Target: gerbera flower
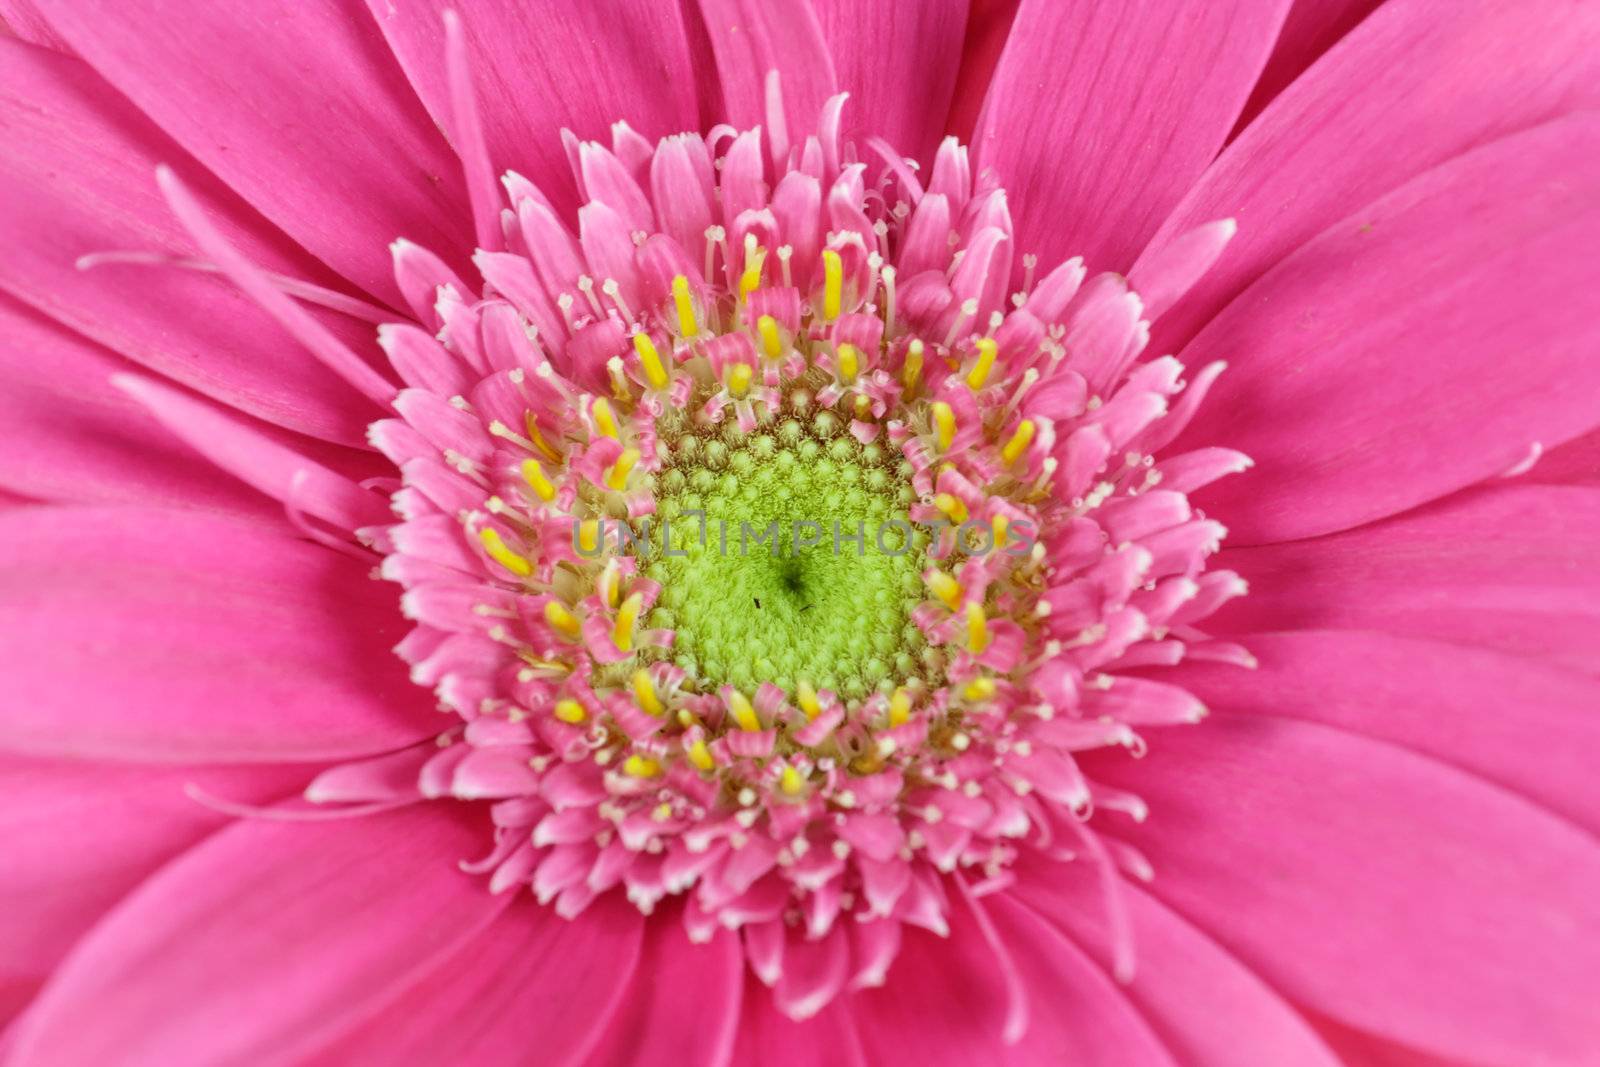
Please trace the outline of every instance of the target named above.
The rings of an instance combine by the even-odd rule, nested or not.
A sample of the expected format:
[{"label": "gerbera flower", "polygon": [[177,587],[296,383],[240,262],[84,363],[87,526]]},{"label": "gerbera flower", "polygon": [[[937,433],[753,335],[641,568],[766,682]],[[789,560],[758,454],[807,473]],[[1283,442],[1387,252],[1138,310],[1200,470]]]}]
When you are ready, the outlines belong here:
[{"label": "gerbera flower", "polygon": [[1600,16],[1565,4],[1271,3],[884,5],[841,0],[592,5],[266,4],[8,0],[0,55],[6,444],[0,467],[3,811],[6,1064],[73,1064],[1590,1063],[1600,1048],[1600,817],[1586,757],[1598,741],[1600,426],[1600,118]]}]

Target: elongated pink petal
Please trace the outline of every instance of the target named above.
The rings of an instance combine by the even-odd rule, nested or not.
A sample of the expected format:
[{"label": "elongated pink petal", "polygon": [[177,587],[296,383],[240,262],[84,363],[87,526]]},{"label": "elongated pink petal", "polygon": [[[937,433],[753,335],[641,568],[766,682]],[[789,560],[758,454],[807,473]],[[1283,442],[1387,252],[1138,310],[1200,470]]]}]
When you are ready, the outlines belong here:
[{"label": "elongated pink petal", "polygon": [[441,807],[417,806],[365,818],[316,823],[237,821],[154,876],[84,939],[41,995],[16,1038],[18,1060],[72,1067],[116,1061],[128,1065],[195,1063],[267,1065],[288,1063],[388,1000],[472,938],[504,908],[507,899],[486,893],[456,867],[456,860],[482,847],[479,821]]},{"label": "elongated pink petal", "polygon": [[0,687],[7,712],[0,729],[0,747],[33,754],[163,762],[286,761],[352,757],[400,747],[439,729],[426,692],[408,682],[402,664],[388,650],[405,632],[392,590],[373,580],[361,562],[243,521],[193,512],[130,508],[52,507],[0,512],[0,623]]},{"label": "elongated pink petal", "polygon": [[799,144],[816,131],[823,103],[839,89],[832,56],[810,0],[699,0],[700,10],[709,33],[721,85],[725,118],[741,128],[764,126],[766,145],[776,144],[767,113],[767,72],[776,70],[781,78],[785,132],[791,143]]},{"label": "elongated pink petal", "polygon": [[0,0],[0,29],[25,42],[63,52],[70,51],[64,40],[50,28],[32,0]]},{"label": "elongated pink petal", "polygon": [[1251,582],[1250,595],[1224,609],[1207,627],[1214,631],[1302,629],[1359,629],[1480,646],[1599,675],[1600,621],[1600,489],[1504,483],[1473,489],[1400,516],[1333,535],[1282,544],[1223,550],[1217,561]]},{"label": "elongated pink petal", "polygon": [[559,133],[565,127],[584,139],[608,139],[612,123],[623,119],[648,139],[701,128],[701,105],[692,71],[695,63],[684,18],[677,5],[628,1],[601,5],[545,0],[514,5],[464,4],[440,0],[367,0],[372,16],[434,120],[449,127],[451,108],[444,61],[443,12],[452,7],[459,11],[489,158],[495,174],[511,168],[529,178],[563,211],[575,210],[579,200]]},{"label": "elongated pink petal", "polygon": [[[84,273],[74,266],[79,256],[131,248],[191,257],[196,247],[165,207],[154,181],[155,164],[166,161],[183,168],[186,180],[217,230],[260,267],[318,282],[332,279],[207,174],[185,161],[182,151],[78,60],[0,38],[0,107],[7,127],[7,150],[0,158],[0,228],[8,235],[6,255],[0,258],[0,287],[97,342],[195,389],[278,425],[348,443],[358,443],[371,408],[283,334],[254,303],[222,279],[174,268],[109,264]],[[376,356],[369,325],[315,310],[311,315],[344,342]]]},{"label": "elongated pink petal", "polygon": [[1216,218],[1235,217],[1241,229],[1225,260],[1155,326],[1152,351],[1175,351],[1255,279],[1325,228],[1419,174],[1467,150],[1564,113],[1600,102],[1600,9],[1552,0],[1478,0],[1453,6],[1445,18],[1430,0],[1389,0],[1276,99],[1200,179],[1160,229],[1153,246]]},{"label": "elongated pink petal", "polygon": [[1012,197],[1018,247],[1049,265],[1076,254],[1096,269],[1124,270],[1224,143],[1267,56],[1288,5],[1284,0],[1199,1],[1140,8],[1111,4],[1060,4],[1050,0],[1023,0],[989,90],[974,138],[978,164],[995,168]]},{"label": "elongated pink petal", "polygon": [[526,897],[391,1004],[308,1060],[306,1067],[391,1067],[398,1064],[472,1063],[475,1067],[521,1067],[535,1049],[540,1064],[580,1064],[605,1032],[621,998],[628,992],[639,958],[644,922],[636,909],[617,899],[598,902],[571,922]]},{"label": "elongated pink petal", "polygon": [[1536,483],[1585,485],[1600,486],[1600,432],[1594,432],[1549,451],[1535,463],[1523,480]]},{"label": "elongated pink petal", "polygon": [[1390,515],[1507,470],[1525,458],[1534,442],[1552,446],[1600,424],[1592,398],[1600,389],[1600,362],[1591,357],[1600,339],[1600,263],[1591,252],[1600,238],[1600,116],[1573,116],[1504,139],[1430,172],[1326,231],[1264,276],[1183,351],[1187,366],[1244,354],[1219,383],[1185,440],[1226,443],[1257,461],[1249,476],[1221,481],[1198,495],[1208,511],[1226,516],[1234,544],[1281,540],[1330,532]]},{"label": "elongated pink petal", "polygon": [[760,1064],[764,1067],[870,1067],[857,1037],[851,1008],[843,1001],[834,1001],[819,1014],[802,1022],[796,1022],[774,1007],[771,993],[751,973],[745,983],[742,1014],[737,1029],[737,1042],[730,1062],[735,1065]]},{"label": "elongated pink petal", "polygon": [[1091,767],[1097,778],[1141,793],[1152,814],[1131,838],[1158,871],[1151,892],[1219,940],[1284,995],[1324,1014],[1441,1056],[1479,1062],[1579,1064],[1595,1046],[1593,1004],[1600,993],[1600,944],[1582,934],[1600,923],[1600,851],[1592,836],[1482,780],[1389,744],[1313,723],[1218,713],[1202,729],[1165,732],[1143,762],[1108,756]]},{"label": "elongated pink petal", "polygon": [[399,301],[386,246],[401,235],[463,263],[470,238],[463,221],[470,218],[459,167],[390,56],[377,29],[334,0],[272,0],[262,3],[217,2],[197,7],[182,0],[34,0],[52,26],[100,73],[185,149],[305,248],[356,284],[392,303]]},{"label": "elongated pink petal", "polygon": [[954,92],[968,18],[969,0],[927,0],[914,4],[881,3],[874,0],[817,0],[815,7],[837,71],[839,88],[852,94],[844,116],[844,130],[862,142],[869,136],[883,137],[897,152],[929,162],[945,128],[944,121]]},{"label": "elongated pink petal", "polygon": [[1241,127],[1253,120],[1268,104],[1336,43],[1380,5],[1383,0],[1295,0],[1289,10],[1270,56],[1258,79],[1239,121]]}]

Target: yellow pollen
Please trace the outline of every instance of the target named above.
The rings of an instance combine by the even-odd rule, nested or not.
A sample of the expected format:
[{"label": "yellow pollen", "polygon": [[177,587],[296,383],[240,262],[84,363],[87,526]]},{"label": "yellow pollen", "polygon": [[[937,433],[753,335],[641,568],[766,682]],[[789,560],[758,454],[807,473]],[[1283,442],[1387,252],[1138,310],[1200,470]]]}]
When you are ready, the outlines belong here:
[{"label": "yellow pollen", "polygon": [[750,294],[761,286],[762,274],[766,252],[756,241],[753,235],[747,234],[745,245],[745,266],[740,278],[739,288],[741,301],[747,300]]},{"label": "yellow pollen", "polygon": [[553,628],[571,640],[575,640],[581,635],[581,624],[575,615],[560,602],[553,600],[546,602],[543,613],[546,622]]},{"label": "yellow pollen", "polygon": [[898,687],[894,692],[890,700],[887,718],[888,724],[891,728],[900,726],[909,721],[912,703],[910,692],[904,687]]},{"label": "yellow pollen", "polygon": [[984,338],[977,341],[978,359],[967,377],[968,386],[974,390],[981,389],[992,371],[997,355],[997,343],[991,338]]},{"label": "yellow pollen", "polygon": [[528,437],[539,450],[551,461],[559,463],[561,457],[559,453],[548,444],[540,432],[534,414],[530,412],[525,415],[524,421]]},{"label": "yellow pollen", "polygon": [[966,522],[969,516],[968,509],[960,499],[949,493],[938,493],[935,498],[934,503],[938,510],[955,523],[959,525]]},{"label": "yellow pollen", "polygon": [[670,379],[657,348],[648,334],[641,331],[633,335],[633,345],[638,356],[647,381],[652,388],[659,389],[665,387]]},{"label": "yellow pollen", "polygon": [[743,363],[735,363],[728,370],[728,387],[731,394],[736,397],[743,397],[747,392],[753,378],[754,371],[750,365]]},{"label": "yellow pollen", "polygon": [[989,699],[995,694],[997,688],[993,678],[980,677],[972,680],[964,687],[963,694],[966,700],[977,702]]},{"label": "yellow pollen", "polygon": [[854,345],[847,343],[838,345],[838,368],[841,381],[847,385],[853,384],[859,374],[860,364],[860,352]]},{"label": "yellow pollen", "polygon": [[564,722],[576,725],[586,720],[587,714],[582,705],[574,699],[566,698],[557,702],[554,708],[554,716]]},{"label": "yellow pollen", "polygon": [[656,760],[635,754],[627,757],[623,764],[623,771],[630,776],[641,778],[657,777],[661,772],[661,766]]},{"label": "yellow pollen", "polygon": [[938,445],[940,451],[948,451],[952,445],[956,430],[956,421],[954,413],[949,404],[943,401],[937,401],[932,404],[932,410]]},{"label": "yellow pollen", "polygon": [[842,307],[842,261],[838,251],[826,250],[822,253],[824,268],[824,289],[823,316],[824,320],[831,321],[839,317]]},{"label": "yellow pollen", "polygon": [[592,414],[598,432],[607,437],[620,440],[619,430],[609,402],[604,398],[596,398],[591,407]]},{"label": "yellow pollen", "polygon": [[1018,425],[1012,436],[1002,448],[1001,457],[1006,464],[1013,464],[1023,455],[1034,437],[1036,428],[1034,422],[1028,419],[1023,419]]},{"label": "yellow pollen", "polygon": [[688,748],[686,754],[691,763],[702,772],[709,772],[714,768],[715,764],[708,747],[703,740],[696,739]]},{"label": "yellow pollen", "polygon": [[533,566],[529,561],[509,548],[496,530],[488,526],[479,530],[479,538],[487,553],[504,568],[520,577],[526,577],[532,574]]},{"label": "yellow pollen", "polygon": [[947,573],[942,571],[933,571],[926,579],[929,588],[950,610],[955,611],[960,605],[963,594],[962,588],[957,580]]},{"label": "yellow pollen", "polygon": [[858,393],[855,397],[854,406],[857,418],[863,421],[867,421],[871,414],[872,401],[870,397],[863,393]]},{"label": "yellow pollen", "polygon": [[745,731],[754,732],[761,730],[762,725],[749,699],[737,690],[730,690],[727,699],[730,712],[738,726]]},{"label": "yellow pollen", "polygon": [[908,390],[913,389],[920,377],[924,362],[924,342],[919,338],[912,340],[907,350],[902,370],[902,380],[904,387]]},{"label": "yellow pollen", "polygon": [[821,713],[821,705],[817,692],[809,681],[801,680],[797,685],[796,700],[806,717],[814,720]]},{"label": "yellow pollen", "polygon": [[763,354],[770,359],[777,359],[783,354],[784,348],[783,340],[776,321],[771,315],[761,315],[757,321],[757,331],[761,341]]},{"label": "yellow pollen", "polygon": [[976,655],[984,651],[989,644],[989,634],[986,615],[981,605],[975,602],[967,604],[966,615],[969,651]]},{"label": "yellow pollen", "polygon": [[805,785],[805,779],[795,767],[786,764],[781,771],[780,788],[785,795],[793,797],[801,794]]},{"label": "yellow pollen", "polygon": [[632,674],[631,683],[636,700],[643,711],[655,717],[663,717],[666,709],[656,692],[654,685],[647,670],[641,667]]},{"label": "yellow pollen", "polygon": [[607,562],[598,579],[597,583],[605,603],[612,607],[616,607],[620,600],[620,568],[616,559],[612,559]]},{"label": "yellow pollen", "polygon": [[618,611],[612,634],[613,640],[619,649],[625,652],[632,650],[635,629],[643,604],[643,595],[635,592],[625,599]]},{"label": "yellow pollen", "polygon": [[673,299],[675,304],[680,335],[686,339],[697,336],[698,328],[688,278],[681,274],[674,277],[671,286]]},{"label": "yellow pollen", "polygon": [[553,500],[557,492],[556,487],[547,477],[540,463],[536,460],[530,458],[522,462],[521,473],[525,481],[540,499],[547,502]]},{"label": "yellow pollen", "polygon": [[593,554],[599,550],[600,524],[598,520],[589,519],[580,521],[578,525],[578,538],[579,546],[584,553]]},{"label": "yellow pollen", "polygon": [[1009,528],[1009,520],[1004,513],[997,513],[992,520],[993,543],[991,547],[991,551],[1002,551],[1005,545]]},{"label": "yellow pollen", "polygon": [[621,491],[625,489],[628,475],[639,460],[641,455],[638,449],[628,448],[621,453],[610,469],[605,478],[607,486],[614,490]]}]

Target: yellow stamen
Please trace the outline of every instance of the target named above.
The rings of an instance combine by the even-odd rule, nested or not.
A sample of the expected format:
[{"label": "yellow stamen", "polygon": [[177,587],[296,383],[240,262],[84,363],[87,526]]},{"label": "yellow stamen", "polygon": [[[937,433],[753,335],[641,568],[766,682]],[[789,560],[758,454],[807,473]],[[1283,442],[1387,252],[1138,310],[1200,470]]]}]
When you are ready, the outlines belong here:
[{"label": "yellow stamen", "polygon": [[643,604],[643,596],[639,592],[628,596],[619,609],[612,633],[613,640],[619,649],[625,652],[632,650],[635,629]]},{"label": "yellow stamen", "polygon": [[815,689],[809,681],[801,680],[797,685],[796,700],[801,709],[808,719],[816,719],[822,710],[818,695]]},{"label": "yellow stamen", "polygon": [[686,339],[697,336],[698,330],[688,277],[681,275],[674,276],[671,287],[676,310],[680,335]]},{"label": "yellow stamen", "polygon": [[590,519],[580,521],[578,525],[578,541],[580,549],[584,554],[589,555],[597,553],[599,548],[600,524],[599,520]]},{"label": "yellow stamen", "polygon": [[1003,551],[1007,539],[1009,527],[1009,518],[1003,513],[997,513],[992,520],[993,543],[991,547],[991,551]]},{"label": "yellow stamen", "polygon": [[521,466],[521,471],[523,478],[541,500],[548,502],[554,499],[557,491],[555,486],[547,477],[540,463],[531,458],[524,461]]},{"label": "yellow stamen", "polygon": [[950,610],[954,611],[959,607],[963,594],[962,587],[956,579],[944,571],[933,571],[926,579],[927,584],[936,597],[947,606]]},{"label": "yellow stamen", "polygon": [[618,457],[605,477],[606,484],[613,490],[621,491],[625,489],[628,476],[641,457],[639,450],[632,448],[627,448]]},{"label": "yellow stamen", "polygon": [[591,409],[594,421],[598,432],[604,436],[620,440],[619,430],[609,402],[604,398],[596,398],[593,403]]},{"label": "yellow stamen", "polygon": [[966,522],[969,516],[968,509],[960,499],[949,493],[940,493],[935,496],[934,502],[937,509],[953,522],[959,525]]},{"label": "yellow stamen", "polygon": [[1012,436],[1003,447],[1001,453],[1002,460],[1008,465],[1016,462],[1024,453],[1033,439],[1036,429],[1034,422],[1028,419],[1023,419],[1018,425]]},{"label": "yellow stamen", "polygon": [[956,430],[956,420],[953,410],[947,402],[937,401],[932,404],[932,410],[939,451],[948,451],[952,445]]},{"label": "yellow stamen", "polygon": [[530,411],[525,417],[525,424],[528,437],[534,444],[547,458],[553,462],[559,463],[561,457],[559,453],[546,442],[539,429],[534,415]]},{"label": "yellow stamen", "polygon": [[735,363],[728,370],[728,387],[731,394],[735,397],[743,397],[747,392],[753,378],[754,371],[750,365],[743,363]]},{"label": "yellow stamen", "polygon": [[823,318],[829,322],[839,317],[842,307],[842,261],[838,251],[826,250],[822,253],[824,268],[824,287]]},{"label": "yellow stamen", "polygon": [[661,772],[661,766],[656,760],[635,754],[627,757],[623,764],[623,771],[630,776],[641,778],[657,777]]},{"label": "yellow stamen", "polygon": [[924,342],[920,339],[913,339],[908,348],[902,370],[902,380],[904,387],[908,390],[913,389],[920,377],[924,363]]},{"label": "yellow stamen", "polygon": [[566,606],[555,600],[547,601],[543,611],[544,620],[554,629],[569,639],[575,640],[581,635],[581,625],[578,619]]},{"label": "yellow stamen", "polygon": [[977,341],[978,359],[967,377],[968,386],[974,390],[981,389],[992,371],[997,355],[997,343],[991,338],[984,338]]},{"label": "yellow stamen", "polygon": [[747,234],[745,245],[745,266],[740,278],[739,288],[741,301],[747,300],[750,294],[761,286],[762,274],[766,252],[756,241],[753,235]]},{"label": "yellow stamen", "polygon": [[737,690],[730,690],[727,697],[730,713],[739,727],[744,730],[754,732],[762,729],[762,725],[749,699]]},{"label": "yellow stamen", "polygon": [[652,388],[659,389],[665,387],[670,379],[659,352],[653,341],[647,333],[641,331],[633,335],[633,345],[638,356],[647,381]]},{"label": "yellow stamen", "polygon": [[655,717],[662,717],[665,713],[666,708],[656,691],[648,670],[641,668],[632,673],[631,683],[636,700],[643,711]]},{"label": "yellow stamen", "polygon": [[613,559],[607,562],[600,575],[597,583],[604,601],[608,606],[615,607],[620,603],[621,570],[617,560]]},{"label": "yellow stamen", "polygon": [[780,788],[785,795],[793,797],[801,794],[805,785],[805,779],[794,766],[785,765],[781,771]]},{"label": "yellow stamen", "polygon": [[701,771],[708,772],[714,769],[715,763],[707,745],[703,740],[697,739],[688,747],[686,754],[691,763]]},{"label": "yellow stamen", "polygon": [[860,352],[854,345],[847,343],[838,345],[838,368],[840,380],[847,385],[853,384],[859,374],[860,364]]},{"label": "yellow stamen", "polygon": [[995,694],[997,687],[993,679],[986,677],[980,677],[972,680],[964,687],[963,694],[966,700],[977,702],[989,699]]},{"label": "yellow stamen", "polygon": [[582,705],[574,699],[566,698],[557,702],[554,708],[554,715],[561,721],[576,725],[586,720],[587,714]]},{"label": "yellow stamen", "polygon": [[910,693],[904,686],[895,689],[891,697],[888,710],[888,724],[891,728],[900,726],[909,721],[912,703]]},{"label": "yellow stamen", "polygon": [[510,549],[496,530],[488,526],[479,530],[479,538],[487,553],[504,568],[520,577],[526,577],[532,574],[533,566],[527,559]]},{"label": "yellow stamen", "polygon": [[778,359],[784,352],[784,343],[776,320],[771,315],[761,315],[757,321],[757,329],[762,345],[762,349],[765,356],[770,359]]},{"label": "yellow stamen", "polygon": [[981,605],[975,602],[967,604],[966,615],[968,638],[968,650],[974,654],[980,654],[989,644],[989,635],[986,616]]}]

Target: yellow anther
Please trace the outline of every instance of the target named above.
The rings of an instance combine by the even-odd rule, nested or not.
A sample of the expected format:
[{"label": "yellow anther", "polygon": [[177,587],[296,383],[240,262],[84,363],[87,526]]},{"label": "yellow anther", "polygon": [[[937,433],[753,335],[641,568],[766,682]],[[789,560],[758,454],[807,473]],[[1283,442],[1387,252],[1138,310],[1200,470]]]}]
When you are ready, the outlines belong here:
[{"label": "yellow anther", "polygon": [[997,355],[997,343],[991,338],[984,338],[977,341],[978,358],[966,379],[970,388],[974,390],[981,389],[991,374]]},{"label": "yellow anther", "polygon": [[778,359],[783,353],[785,348],[784,343],[777,321],[771,315],[761,315],[757,321],[757,331],[761,342],[763,354],[769,359]]},{"label": "yellow anther", "polygon": [[552,600],[546,603],[543,612],[544,619],[554,629],[569,639],[575,640],[581,635],[581,625],[577,617],[564,605],[558,601]]},{"label": "yellow anther", "polygon": [[796,700],[799,706],[808,719],[815,719],[821,712],[821,704],[817,692],[809,681],[801,680],[797,685]]},{"label": "yellow anther", "polygon": [[934,503],[938,510],[957,525],[967,522],[969,515],[967,507],[958,497],[948,493],[938,493],[935,497]]},{"label": "yellow anther", "polygon": [[558,701],[553,709],[555,717],[564,722],[576,725],[586,720],[587,714],[583,706],[574,699],[567,698]]},{"label": "yellow anther", "polygon": [[608,487],[614,490],[621,491],[625,489],[628,476],[641,457],[639,450],[632,448],[627,448],[618,457],[606,475],[605,480]]},{"label": "yellow anther", "polygon": [[704,772],[708,772],[714,769],[715,763],[709,748],[703,740],[697,739],[689,745],[686,751],[687,758],[695,767]]},{"label": "yellow anther", "polygon": [[749,699],[737,690],[730,690],[727,699],[730,713],[737,724],[743,730],[753,732],[761,730],[762,725]]},{"label": "yellow anther", "polygon": [[743,363],[736,363],[731,365],[728,371],[728,387],[731,394],[735,397],[742,397],[747,393],[753,379],[754,371],[750,365]]},{"label": "yellow anther", "polygon": [[559,463],[561,458],[560,454],[546,442],[539,429],[534,414],[530,411],[526,414],[524,419],[528,437],[533,443],[547,458],[553,462]]},{"label": "yellow anther", "polygon": [[674,277],[671,284],[672,295],[676,309],[679,332],[683,338],[688,339],[697,335],[698,327],[688,278],[681,274]]},{"label": "yellow anther", "polygon": [[907,350],[902,370],[902,383],[907,390],[914,388],[921,375],[924,363],[924,342],[920,339],[913,339]]},{"label": "yellow anther", "polygon": [[826,250],[822,253],[824,269],[824,285],[823,318],[828,321],[837,320],[842,308],[842,261],[838,251]]},{"label": "yellow anther", "polygon": [[635,754],[627,757],[623,764],[623,772],[633,777],[648,778],[659,776],[661,772],[661,766],[656,760]]},{"label": "yellow anther", "polygon": [[910,718],[912,703],[910,692],[904,687],[899,687],[894,690],[890,700],[887,717],[888,725],[892,728],[905,724]]},{"label": "yellow anther", "polygon": [[853,384],[859,374],[860,366],[860,352],[853,344],[843,343],[838,346],[838,369],[840,380],[847,385]]},{"label": "yellow anther", "polygon": [[857,393],[854,400],[854,407],[857,420],[865,421],[869,420],[872,408],[872,402],[871,397],[864,393]]},{"label": "yellow anther", "polygon": [[959,607],[962,599],[963,593],[962,587],[956,579],[944,571],[933,571],[926,579],[927,585],[937,598],[953,611]]},{"label": "yellow anther", "polygon": [[591,410],[597,431],[603,435],[615,439],[620,439],[620,433],[611,406],[604,397],[594,399]]},{"label": "yellow anther", "polygon": [[656,821],[663,822],[667,821],[673,814],[674,809],[670,802],[664,801],[655,807],[652,812],[652,816]]},{"label": "yellow anther", "polygon": [[601,526],[599,520],[588,519],[578,522],[578,545],[582,553],[589,555],[596,554],[599,550],[600,544]]},{"label": "yellow anther", "polygon": [[781,771],[780,782],[780,789],[786,795],[791,797],[798,796],[804,791],[805,779],[796,768],[790,765],[785,765]]},{"label": "yellow anther", "polygon": [[616,607],[620,601],[621,571],[616,558],[608,561],[597,580],[597,586],[605,603],[609,606]]},{"label": "yellow anther", "polygon": [[953,410],[947,402],[937,401],[931,405],[938,447],[942,451],[948,451],[952,445],[956,432],[956,420]]},{"label": "yellow anther", "polygon": [[1008,517],[1003,513],[997,513],[992,520],[993,543],[990,547],[992,551],[1003,551],[1006,543],[1010,523]]},{"label": "yellow anther", "polygon": [[745,266],[740,278],[739,288],[741,301],[747,300],[750,294],[761,286],[762,274],[766,252],[756,241],[753,234],[747,234],[745,244]]},{"label": "yellow anther", "polygon": [[987,618],[981,605],[975,602],[967,605],[966,613],[967,633],[967,643],[969,651],[974,654],[979,654],[987,648],[990,637],[987,624]]},{"label": "yellow anther", "polygon": [[670,379],[659,352],[653,341],[647,333],[641,331],[633,335],[633,345],[638,356],[647,381],[652,388],[659,389],[665,387]]},{"label": "yellow anther", "polygon": [[540,463],[536,460],[530,458],[522,462],[521,473],[525,481],[541,500],[548,502],[554,499],[557,491],[556,487],[546,475]]},{"label": "yellow anther", "polygon": [[665,714],[666,708],[656,691],[648,670],[641,668],[634,672],[631,678],[632,688],[637,702],[642,710],[655,717],[661,717]]},{"label": "yellow anther", "polygon": [[632,650],[637,622],[643,606],[643,596],[639,593],[635,593],[626,598],[618,610],[612,633],[613,641],[619,649],[625,652]]},{"label": "yellow anther", "polygon": [[967,683],[963,690],[963,696],[969,701],[977,702],[986,700],[994,696],[997,686],[993,679],[988,677],[978,677]]},{"label": "yellow anther", "polygon": [[528,560],[508,547],[498,532],[489,526],[479,530],[479,538],[487,553],[504,568],[520,577],[526,577],[532,574],[533,566]]},{"label": "yellow anther", "polygon": [[1028,419],[1023,419],[1018,425],[1016,429],[1001,451],[1001,457],[1006,464],[1013,464],[1024,454],[1034,437],[1036,430],[1034,422]]}]

